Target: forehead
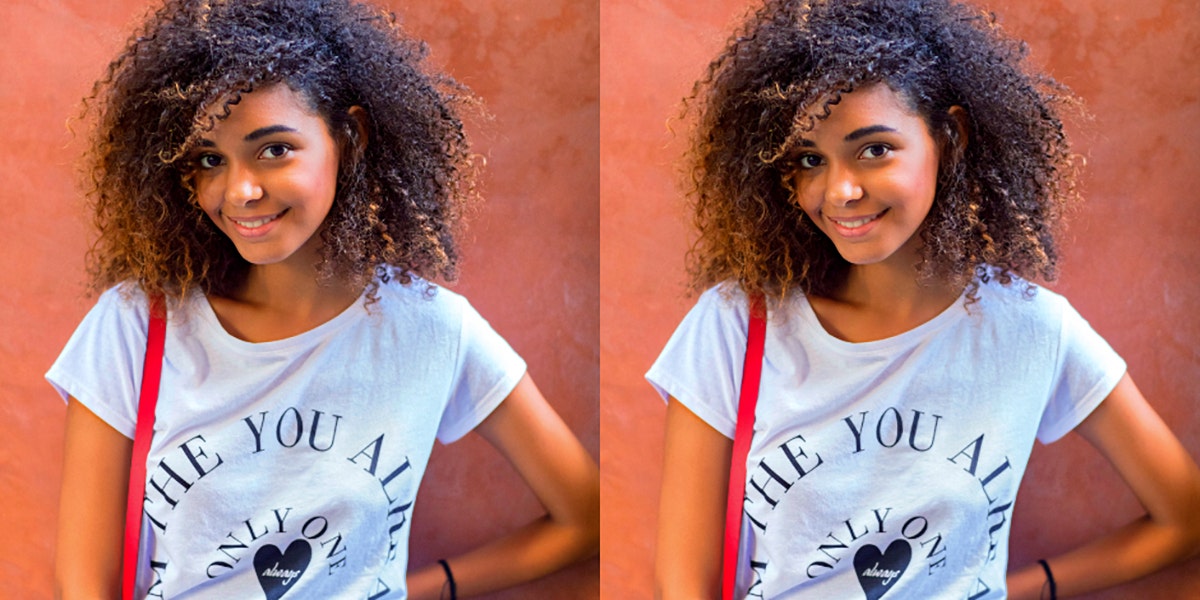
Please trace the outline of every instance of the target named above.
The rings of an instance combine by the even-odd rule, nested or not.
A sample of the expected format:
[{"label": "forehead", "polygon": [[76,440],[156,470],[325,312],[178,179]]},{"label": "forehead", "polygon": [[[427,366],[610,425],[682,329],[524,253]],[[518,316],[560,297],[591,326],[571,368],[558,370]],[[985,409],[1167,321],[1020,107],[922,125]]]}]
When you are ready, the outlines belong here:
[{"label": "forehead", "polygon": [[[858,88],[851,92],[841,94],[836,103],[828,105],[829,114],[824,118],[813,118],[811,130],[802,133],[801,137],[810,139],[832,134],[842,133],[874,125],[884,125],[899,131],[927,130],[925,118],[915,110],[904,96],[885,84],[877,83]],[[828,102],[834,99],[831,94],[816,103],[812,112],[819,115]]]},{"label": "forehead", "polygon": [[259,127],[274,124],[288,124],[298,128],[318,124],[324,124],[325,120],[313,107],[305,95],[295,91],[285,84],[273,84],[245,93],[231,93],[223,96],[206,110],[204,121],[212,124],[211,130],[201,133],[205,137],[219,136],[223,132]]}]

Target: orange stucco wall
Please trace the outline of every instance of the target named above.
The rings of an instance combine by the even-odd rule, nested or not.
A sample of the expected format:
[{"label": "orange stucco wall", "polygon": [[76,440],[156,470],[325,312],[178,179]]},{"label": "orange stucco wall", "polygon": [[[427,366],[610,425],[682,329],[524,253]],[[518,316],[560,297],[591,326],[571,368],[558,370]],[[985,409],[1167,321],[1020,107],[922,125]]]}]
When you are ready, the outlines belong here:
[{"label": "orange stucco wall", "polygon": [[[1200,455],[1200,416],[1195,407],[1200,371],[1196,345],[1200,335],[1200,280],[1193,271],[1200,260],[1195,198],[1200,187],[1200,157],[1192,149],[1192,135],[1200,126],[1200,8],[1188,0],[1014,0],[988,2],[1007,28],[1030,43],[1032,58],[1084,97],[1095,120],[1071,125],[1078,151],[1087,156],[1086,207],[1073,220],[1059,282],[1055,285],[1127,361],[1134,379],[1195,457]],[[689,241],[688,219],[675,184],[681,139],[672,136],[670,118],[746,6],[746,0],[610,0],[601,6],[601,297],[602,541],[601,596],[607,599],[648,598],[650,594],[665,407],[641,377],[693,301],[684,294],[683,258]],[[1105,461],[1083,441],[1071,438],[1036,450],[1016,507],[1012,529],[1011,564],[1020,565],[1062,550],[1138,516],[1140,507]],[[1200,560],[1196,560],[1093,598],[1176,598],[1200,596]]]},{"label": "orange stucco wall", "polygon": [[[489,159],[483,188],[487,201],[469,229],[461,280],[457,287],[527,360],[535,381],[594,456],[599,453],[598,389],[598,187],[598,0],[445,0],[417,3],[392,1],[407,29],[430,43],[433,63],[443,66],[480,95],[494,119],[471,125],[476,149]],[[41,377],[93,301],[84,295],[84,256],[90,235],[77,188],[74,165],[81,148],[66,124],[147,5],[147,1],[24,0],[0,3],[0,251],[0,516],[6,548],[0,552],[0,598],[49,599],[65,408]],[[470,437],[435,452],[413,521],[412,562],[419,565],[462,550],[526,522],[542,510],[507,463],[478,438]],[[594,598],[599,595],[597,558],[495,598]]]}]

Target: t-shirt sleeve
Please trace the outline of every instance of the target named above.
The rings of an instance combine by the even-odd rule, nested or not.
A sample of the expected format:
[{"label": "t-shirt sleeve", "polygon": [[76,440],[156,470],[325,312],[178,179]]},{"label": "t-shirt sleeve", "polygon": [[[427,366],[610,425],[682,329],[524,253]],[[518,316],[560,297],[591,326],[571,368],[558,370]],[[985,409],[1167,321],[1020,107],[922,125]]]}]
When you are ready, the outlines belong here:
[{"label": "t-shirt sleeve", "polygon": [[469,303],[462,299],[461,324],[457,357],[454,369],[451,394],[440,423],[437,436],[442,443],[450,443],[464,436],[478,425],[509,395],[526,371],[526,363]]},{"label": "t-shirt sleeve", "polygon": [[1071,305],[1063,298],[1059,345],[1049,401],[1043,413],[1037,436],[1042,443],[1050,443],[1059,439],[1075,428],[1106,398],[1126,372],[1126,363]]},{"label": "t-shirt sleeve", "polygon": [[705,292],[680,324],[646,375],[648,381],[664,399],[673,397],[721,434],[733,439],[736,427],[737,403],[744,362],[748,324],[748,310],[745,297],[739,293],[728,299],[723,297],[718,287]]},{"label": "t-shirt sleeve", "polygon": [[114,288],[103,293],[72,335],[45,377],[65,401],[70,396],[75,398],[105,422],[127,437],[132,438],[135,431],[138,397],[146,344],[148,314],[144,296],[137,294],[128,299],[123,298],[118,289]]}]

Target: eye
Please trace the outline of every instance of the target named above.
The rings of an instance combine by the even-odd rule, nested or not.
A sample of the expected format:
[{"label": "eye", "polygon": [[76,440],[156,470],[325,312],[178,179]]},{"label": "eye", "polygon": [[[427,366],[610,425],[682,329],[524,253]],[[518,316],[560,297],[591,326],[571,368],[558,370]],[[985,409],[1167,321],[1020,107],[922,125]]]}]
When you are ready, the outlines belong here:
[{"label": "eye", "polygon": [[195,161],[196,165],[201,169],[206,170],[215,168],[221,164],[221,157],[215,154],[207,153],[197,157]]},{"label": "eye", "polygon": [[886,157],[891,151],[891,149],[887,144],[877,143],[866,146],[862,151],[860,155],[862,158],[871,159],[877,159]]},{"label": "eye", "polygon": [[260,157],[268,159],[277,159],[284,158],[291,150],[291,148],[285,144],[278,143],[265,146],[260,154]]},{"label": "eye", "polygon": [[798,170],[808,170],[816,168],[822,164],[822,160],[820,156],[815,154],[803,154],[796,159],[795,164]]}]

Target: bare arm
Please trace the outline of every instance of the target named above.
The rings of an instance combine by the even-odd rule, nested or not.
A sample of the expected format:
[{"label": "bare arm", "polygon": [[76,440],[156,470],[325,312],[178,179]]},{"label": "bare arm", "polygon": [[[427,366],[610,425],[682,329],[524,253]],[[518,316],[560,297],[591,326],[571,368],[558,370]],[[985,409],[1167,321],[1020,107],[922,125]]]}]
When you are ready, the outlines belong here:
[{"label": "bare arm", "polygon": [[725,502],[727,494],[732,440],[719,433],[672,397],[668,403],[663,480],[660,503],[656,561],[656,597],[662,599],[718,598],[719,594]]},{"label": "bare arm", "polygon": [[[595,462],[545,400],[527,374],[510,394],[476,430],[509,460],[547,510],[545,516],[506,536],[465,554],[448,559],[456,580],[459,598],[508,587],[543,576],[597,552],[599,540],[599,479]],[[416,600],[437,599],[446,577],[437,564],[410,572],[408,579],[410,597]]]},{"label": "bare arm", "polygon": [[[1111,393],[1076,430],[1106,457],[1129,486],[1148,514],[1113,532],[1067,553],[1048,559],[1061,597],[1080,594],[1120,584],[1146,575],[1196,553],[1200,548],[1200,470],[1184,448],[1138,390],[1129,376],[1125,375]],[[1037,598],[1046,579],[1040,565],[1035,564],[1010,573],[1008,580],[1010,598]]]},{"label": "bare arm", "polygon": [[70,397],[67,410],[64,464],[57,538],[56,573],[56,597],[64,600],[79,599],[119,598],[122,538],[132,441],[112,428],[75,399]]}]

